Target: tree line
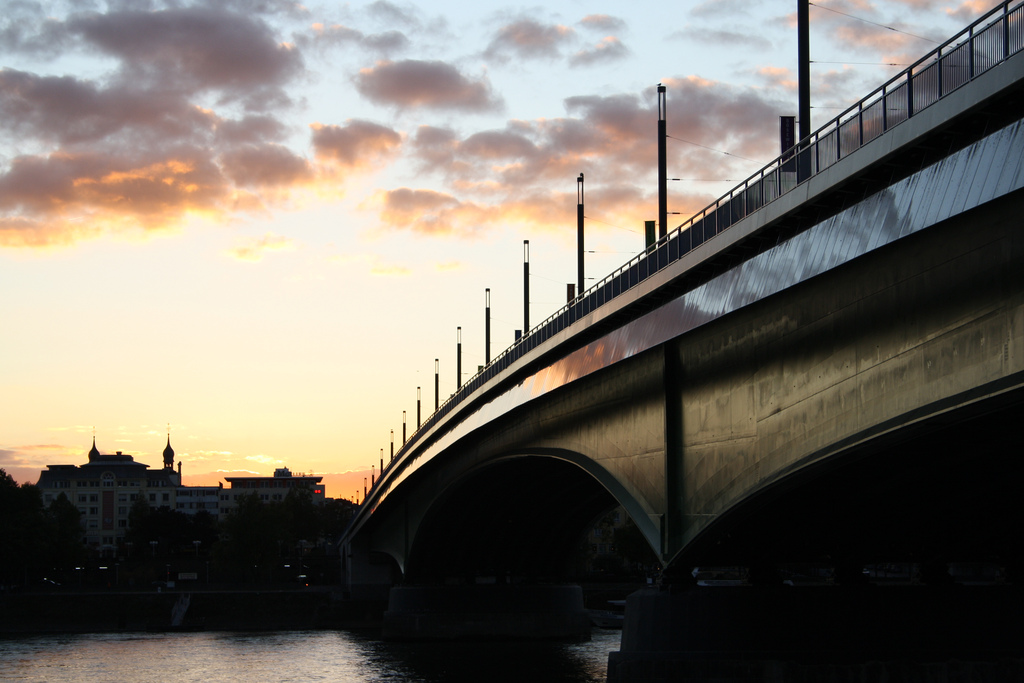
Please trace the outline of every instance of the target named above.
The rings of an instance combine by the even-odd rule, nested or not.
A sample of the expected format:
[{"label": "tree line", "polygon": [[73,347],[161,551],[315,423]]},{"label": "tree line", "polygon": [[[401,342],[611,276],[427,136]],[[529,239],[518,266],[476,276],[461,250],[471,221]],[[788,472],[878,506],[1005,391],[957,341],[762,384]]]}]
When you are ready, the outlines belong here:
[{"label": "tree line", "polygon": [[[204,509],[191,515],[165,507],[152,507],[141,497],[131,505],[124,541],[115,554],[125,568],[175,559],[199,558],[212,563],[221,580],[248,581],[272,578],[273,566],[283,561],[324,556],[347,527],[356,509],[351,501],[329,499],[322,504],[315,503],[309,491],[293,488],[281,502],[262,502],[254,492],[240,495],[232,512],[218,519]],[[98,551],[85,545],[80,510],[63,494],[45,506],[40,489],[33,484],[19,484],[0,467],[0,587],[7,589],[42,582],[44,577],[66,572],[98,558]]]}]

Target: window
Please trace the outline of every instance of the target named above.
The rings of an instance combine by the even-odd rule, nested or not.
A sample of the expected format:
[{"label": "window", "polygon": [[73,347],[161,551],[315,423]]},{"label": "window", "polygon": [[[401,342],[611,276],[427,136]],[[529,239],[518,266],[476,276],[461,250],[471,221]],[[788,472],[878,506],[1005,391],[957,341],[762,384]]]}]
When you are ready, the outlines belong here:
[{"label": "window", "polygon": [[127,514],[128,508],[125,506],[119,506],[118,509],[118,513],[119,515],[123,515]]},{"label": "window", "polygon": [[156,495],[155,493],[151,493],[150,495],[149,493],[149,502],[156,502]]},{"label": "window", "polygon": [[98,494],[90,494],[89,498],[89,502],[98,502]]},{"label": "window", "polygon": [[96,507],[90,507],[89,509],[89,513],[90,515],[94,515],[98,514],[98,508]]},{"label": "window", "polygon": [[118,501],[121,502],[126,502],[127,500],[127,494],[119,494],[118,497]]},{"label": "window", "polygon": [[125,519],[119,519],[118,522],[118,527],[121,528],[127,528],[127,520]]},{"label": "window", "polygon": [[169,502],[169,493],[163,493],[162,496],[162,502]]},{"label": "window", "polygon": [[88,501],[88,496],[84,494],[80,494],[78,497],[78,502],[83,503],[89,502]]}]

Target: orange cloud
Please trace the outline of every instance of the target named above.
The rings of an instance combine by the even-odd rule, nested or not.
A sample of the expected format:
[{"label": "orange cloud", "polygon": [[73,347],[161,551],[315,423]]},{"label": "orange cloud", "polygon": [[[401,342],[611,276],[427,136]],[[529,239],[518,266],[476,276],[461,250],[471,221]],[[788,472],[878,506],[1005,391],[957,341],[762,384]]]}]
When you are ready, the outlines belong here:
[{"label": "orange cloud", "polygon": [[295,249],[295,240],[267,232],[263,237],[249,240],[246,244],[229,250],[228,254],[237,260],[253,263],[261,262],[264,256],[268,253]]},{"label": "orange cloud", "polygon": [[363,166],[377,161],[397,151],[401,144],[401,135],[392,129],[372,122],[357,120],[349,120],[345,126],[325,125],[318,123],[311,124],[313,145],[318,160],[349,168]]}]

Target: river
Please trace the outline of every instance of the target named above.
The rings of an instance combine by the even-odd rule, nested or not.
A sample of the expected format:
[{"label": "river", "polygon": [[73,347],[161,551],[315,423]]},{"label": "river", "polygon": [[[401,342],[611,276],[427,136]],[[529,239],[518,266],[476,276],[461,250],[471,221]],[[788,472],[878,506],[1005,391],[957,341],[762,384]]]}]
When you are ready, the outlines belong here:
[{"label": "river", "polygon": [[131,680],[136,683],[163,683],[185,681],[248,683],[295,681],[329,681],[341,683],[415,683],[556,681],[568,683],[605,683],[608,653],[619,648],[621,632],[595,629],[590,642],[572,644],[533,642],[481,643],[388,643],[358,632],[338,631],[146,633],[26,636],[0,638],[0,680],[13,681],[88,683]]}]

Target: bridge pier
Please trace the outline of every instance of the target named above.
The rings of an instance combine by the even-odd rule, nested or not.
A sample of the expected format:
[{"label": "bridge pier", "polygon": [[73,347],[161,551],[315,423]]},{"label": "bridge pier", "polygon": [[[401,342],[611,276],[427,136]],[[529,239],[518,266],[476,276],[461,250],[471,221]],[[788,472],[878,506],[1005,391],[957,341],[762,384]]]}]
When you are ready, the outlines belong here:
[{"label": "bridge pier", "polygon": [[391,589],[388,609],[385,613],[382,634],[386,640],[484,640],[539,639],[577,641],[589,640],[591,627],[589,616],[584,608],[581,588],[574,585],[476,584],[448,586],[398,586]]},{"label": "bridge pier", "polygon": [[1024,652],[1021,643],[1024,592],[1018,586],[884,586],[789,587],[784,586],[696,587],[640,590],[628,597],[621,650],[609,654],[608,683],[725,680],[741,681],[897,680],[946,681],[967,673],[965,680],[1024,681]]}]

